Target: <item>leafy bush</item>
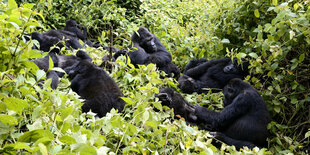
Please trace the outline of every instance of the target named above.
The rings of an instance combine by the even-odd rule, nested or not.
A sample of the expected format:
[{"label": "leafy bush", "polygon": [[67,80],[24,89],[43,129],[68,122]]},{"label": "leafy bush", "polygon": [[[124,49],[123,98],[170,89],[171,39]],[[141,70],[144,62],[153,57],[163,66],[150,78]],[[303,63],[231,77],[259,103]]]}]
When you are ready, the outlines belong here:
[{"label": "leafy bush", "polygon": [[[173,61],[182,69],[191,58],[201,58],[214,59],[226,56],[245,58],[250,61],[251,74],[246,80],[258,89],[264,98],[273,119],[268,127],[272,135],[269,141],[269,150],[256,148],[252,150],[244,149],[239,152],[250,154],[285,154],[289,153],[302,154],[309,153],[310,134],[309,95],[309,60],[310,30],[309,26],[310,12],[308,1],[289,1],[227,0],[216,1],[202,0],[175,0],[165,1],[159,0],[127,1],[123,3],[117,0],[73,1],[53,0],[43,1],[19,0],[17,5],[14,0],[10,0],[0,3],[0,71],[0,128],[0,154],[24,153],[59,154],[109,154],[166,154],[191,153],[195,154],[228,153],[237,153],[234,147],[225,145],[216,149],[211,143],[212,139],[207,131],[200,131],[195,127],[187,126],[183,120],[174,119],[173,110],[163,107],[154,96],[160,88],[169,87],[177,89],[175,80],[170,78],[160,79],[162,73],[156,70],[154,65],[134,67],[122,56],[114,63],[114,69],[110,74],[120,87],[124,94],[124,99],[127,103],[123,114],[112,110],[105,118],[95,119],[93,113],[82,114],[80,108],[83,103],[69,87],[71,82],[65,77],[61,79],[59,87],[54,91],[50,87],[51,80],[46,80],[42,88],[38,86],[38,80],[46,78],[46,74],[28,59],[45,57],[40,51],[31,49],[35,41],[25,41],[21,34],[28,34],[34,31],[45,31],[51,28],[63,29],[66,20],[73,18],[89,29],[89,39],[99,39],[103,44],[108,45],[110,27],[113,26],[114,45],[119,48],[124,48],[130,45],[130,36],[140,25],[146,27],[155,34],[173,55]],[[207,94],[182,94],[191,103],[204,105],[212,109],[221,109],[223,93],[209,93]],[[94,58],[94,63],[100,64],[107,51],[88,47],[84,50]],[[76,52],[67,51],[68,55]],[[154,108],[159,109],[155,113]]]}]

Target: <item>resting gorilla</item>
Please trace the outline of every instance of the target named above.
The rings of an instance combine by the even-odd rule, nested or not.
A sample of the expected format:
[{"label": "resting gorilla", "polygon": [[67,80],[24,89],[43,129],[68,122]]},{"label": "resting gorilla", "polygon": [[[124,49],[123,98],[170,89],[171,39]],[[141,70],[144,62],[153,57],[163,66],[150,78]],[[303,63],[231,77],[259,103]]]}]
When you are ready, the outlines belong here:
[{"label": "resting gorilla", "polygon": [[270,117],[268,112],[264,101],[258,92],[247,83],[244,82],[240,79],[236,78],[231,80],[224,88],[223,92],[225,97],[223,101],[224,109],[220,112],[216,112],[208,109],[199,105],[195,105],[195,111],[197,118],[197,123],[206,123],[205,129],[210,129],[215,132],[211,133],[216,138],[221,141],[229,145],[234,145],[237,149],[241,148],[245,146],[252,148],[256,146],[261,147],[266,147],[266,140],[269,134],[267,130],[267,125],[270,121]]},{"label": "resting gorilla", "polygon": [[174,113],[177,115],[179,115],[185,119],[185,121],[190,122],[194,122],[198,119],[197,118],[195,115],[195,110],[193,106],[186,101],[184,99],[179,93],[170,88],[162,88],[164,89],[160,89],[159,93],[155,96],[158,97],[162,104],[162,105],[167,106],[174,109]]},{"label": "resting gorilla", "polygon": [[[66,26],[64,30],[50,30],[41,34],[42,33],[35,32],[31,34],[31,38],[38,41],[40,44],[40,50],[44,51],[45,52],[49,52],[51,47],[55,45],[60,48],[64,47],[65,46],[68,48],[78,49],[84,47],[80,44],[79,39],[80,39],[84,41],[86,39],[87,33],[86,29],[87,28],[83,27],[83,33],[79,28],[80,26],[73,20],[69,20],[66,22]],[[51,52],[59,53],[59,49],[55,48],[51,50],[53,51]],[[65,45],[61,42],[59,42],[64,40],[65,41]],[[33,47],[36,48],[38,47]]]},{"label": "resting gorilla", "polygon": [[49,67],[49,58],[50,56],[54,64],[54,67],[59,67],[65,70],[69,67],[69,68],[77,64],[79,61],[84,60],[92,61],[92,58],[85,52],[81,50],[79,50],[76,55],[77,56],[71,55],[56,55],[55,53],[51,52],[46,56],[43,58],[36,59],[30,60],[33,62],[41,69],[47,72],[47,79],[52,78],[51,88],[54,89],[56,89],[58,85],[59,81],[59,77],[61,77],[65,74],[63,73],[57,72],[52,70],[48,71]]},{"label": "resting gorilla", "polygon": [[84,27],[80,25],[74,20],[70,19],[71,20],[66,21],[66,25],[64,29],[66,31],[68,31],[74,33],[76,37],[77,37],[83,41],[85,41],[87,37],[87,29]]},{"label": "resting gorilla", "polygon": [[71,83],[71,87],[73,91],[74,91],[84,99],[85,99],[85,103],[82,107],[82,112],[87,112],[91,110],[92,112],[96,113],[98,117],[103,117],[113,108],[118,109],[119,112],[123,110],[125,103],[120,97],[123,95],[120,89],[111,77],[102,69],[93,64],[87,60],[82,60],[78,63],[64,70],[69,74],[69,78],[72,79]]},{"label": "resting gorilla", "polygon": [[244,61],[243,65],[238,65],[237,59],[233,59],[233,61],[229,58],[222,58],[224,59],[212,60],[208,61],[204,59],[190,61],[186,66],[186,68],[182,76],[178,79],[179,87],[184,93],[194,93],[192,92],[203,93],[207,91],[202,88],[213,88],[222,89],[228,82],[230,80],[234,78],[238,78],[243,79],[248,73],[248,63]]},{"label": "resting gorilla", "polygon": [[[144,27],[140,27],[137,32],[134,32],[131,38],[132,43],[133,45],[132,52],[129,52],[128,54],[132,64],[136,65],[135,66],[143,64],[147,65],[151,63],[156,64],[159,70],[165,71],[169,77],[170,76],[174,73],[174,76],[178,76],[180,72],[176,65],[172,63],[171,64],[172,57],[171,55],[161,43],[159,39],[153,34],[148,31],[149,30]],[[122,51],[116,52],[114,58],[125,53],[123,49]]]}]

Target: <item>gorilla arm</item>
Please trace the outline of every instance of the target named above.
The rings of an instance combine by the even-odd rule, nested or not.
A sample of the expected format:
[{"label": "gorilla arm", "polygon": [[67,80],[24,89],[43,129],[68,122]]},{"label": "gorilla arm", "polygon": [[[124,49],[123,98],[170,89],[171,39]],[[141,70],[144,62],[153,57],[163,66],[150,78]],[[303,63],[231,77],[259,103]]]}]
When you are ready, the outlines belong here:
[{"label": "gorilla arm", "polygon": [[228,105],[220,112],[216,112],[208,109],[199,105],[195,105],[195,113],[197,117],[200,122],[210,124],[212,129],[221,129],[226,127],[233,123],[241,117],[249,112],[248,110],[251,108],[249,104],[251,103],[249,100],[248,94],[244,93],[243,94],[239,94],[233,101],[232,103]]},{"label": "gorilla arm", "polygon": [[216,65],[220,63],[227,63],[232,60],[229,59],[231,58],[222,58],[224,59],[211,60],[204,63],[200,65],[190,69],[184,72],[184,74],[190,76],[188,77],[196,78],[200,77],[203,74],[207,72],[205,71],[207,71],[209,67]]}]

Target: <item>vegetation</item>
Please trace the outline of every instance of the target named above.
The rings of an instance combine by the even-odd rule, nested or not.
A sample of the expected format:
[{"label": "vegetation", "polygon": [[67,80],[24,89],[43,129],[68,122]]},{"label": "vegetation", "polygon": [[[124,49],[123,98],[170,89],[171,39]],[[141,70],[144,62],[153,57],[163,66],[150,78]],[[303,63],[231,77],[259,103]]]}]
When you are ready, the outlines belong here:
[{"label": "vegetation", "polygon": [[[129,0],[124,2],[117,0],[39,0],[8,0],[0,2],[0,100],[0,154],[108,154],[213,154],[235,153],[250,154],[308,154],[310,150],[310,70],[310,1],[306,0],[297,1],[259,0],[150,0]],[[42,88],[38,86],[38,80],[46,78],[46,74],[28,59],[43,57],[46,53],[31,49],[35,41],[26,41],[21,34],[28,34],[35,31],[45,31],[52,28],[60,29],[64,27],[65,21],[72,18],[89,29],[89,39],[99,39],[103,44],[108,45],[110,27],[113,26],[114,46],[124,48],[130,45],[130,35],[141,26],[146,27],[159,38],[173,56],[173,62],[181,68],[191,59],[196,58],[217,59],[225,56],[243,58],[250,61],[251,75],[245,79],[258,90],[264,98],[273,121],[267,126],[271,133],[268,149],[237,150],[232,146],[223,145],[218,149],[211,144],[212,139],[207,131],[200,131],[197,127],[189,126],[181,119],[174,119],[173,111],[166,107],[162,107],[154,95],[160,88],[167,87],[177,88],[175,79],[170,78],[160,79],[161,72],[157,71],[154,65],[134,67],[122,57],[115,62],[114,69],[110,74],[123,91],[127,104],[123,113],[112,110],[105,118],[95,119],[92,113],[81,113],[82,100],[70,88],[70,82],[66,77],[61,79],[60,86],[54,91],[50,87],[51,80],[46,80]],[[221,109],[223,94],[219,93],[183,95],[190,103],[205,105],[212,109]],[[88,47],[84,50],[94,58],[94,62],[99,65],[103,56],[107,55],[108,51]],[[68,55],[74,53],[67,50]],[[161,111],[155,112],[154,107]]]}]

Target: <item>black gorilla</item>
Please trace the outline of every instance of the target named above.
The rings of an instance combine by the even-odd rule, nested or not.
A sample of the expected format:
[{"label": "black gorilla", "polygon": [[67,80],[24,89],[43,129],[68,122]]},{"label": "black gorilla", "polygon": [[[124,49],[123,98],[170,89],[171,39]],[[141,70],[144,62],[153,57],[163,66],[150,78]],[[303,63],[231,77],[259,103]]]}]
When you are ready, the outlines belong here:
[{"label": "black gorilla", "polygon": [[[165,71],[170,77],[172,73],[177,74],[181,73],[180,72],[176,65],[175,65],[171,63],[172,57],[171,55],[161,43],[159,39],[153,34],[148,31],[149,30],[144,27],[140,27],[137,32],[134,32],[131,38],[133,48],[131,49],[132,51],[128,53],[130,59],[132,64],[136,65],[135,66],[144,64],[147,65],[151,63],[156,64],[159,70]],[[118,52],[117,51],[114,57],[117,58],[117,56],[124,54],[124,50],[122,50]],[[173,76],[177,76],[179,75],[175,75]]]},{"label": "black gorilla", "polygon": [[85,41],[87,37],[87,29],[84,27],[80,25],[74,20],[70,19],[71,20],[66,21],[66,25],[64,29],[66,31],[68,31],[74,33],[76,36],[77,37],[83,41]]},{"label": "black gorilla", "polygon": [[[87,36],[87,32],[85,27],[81,27],[83,28],[83,33],[80,27],[82,26],[80,26],[73,20],[69,20],[66,22],[66,26],[64,30],[53,30],[53,29],[46,32],[42,33],[35,32],[31,34],[31,38],[38,41],[40,45],[40,50],[44,51],[45,52],[49,52],[51,47],[55,45],[59,48],[65,47],[71,49],[71,48],[76,49],[78,49],[84,47],[80,44],[79,39],[83,40],[84,41],[85,40]],[[59,53],[59,49],[55,48],[50,51],[52,52]],[[64,45],[61,41],[62,41],[66,42],[65,43]]]},{"label": "black gorilla", "polygon": [[233,61],[229,58],[222,58],[224,59],[212,60],[208,61],[204,59],[190,61],[190,63],[186,65],[186,68],[182,76],[178,80],[179,86],[181,90],[185,93],[192,93],[194,92],[203,93],[207,91],[203,88],[211,88],[222,89],[228,82],[230,80],[234,78],[238,78],[243,79],[248,73],[248,63],[244,62],[241,66],[237,63],[237,59],[233,59]]},{"label": "black gorilla", "polygon": [[71,87],[73,91],[74,91],[84,99],[85,99],[85,103],[82,107],[82,112],[87,112],[91,110],[92,112],[96,113],[98,117],[103,117],[113,108],[118,109],[118,111],[122,111],[126,103],[119,97],[123,96],[123,95],[120,89],[111,77],[102,69],[98,67],[94,64],[86,60],[82,60],[74,66],[64,69],[69,74],[69,78],[72,79],[71,83]]},{"label": "black gorilla", "polygon": [[162,104],[162,105],[167,106],[174,109],[174,113],[177,115],[179,115],[185,119],[185,121],[190,122],[194,122],[198,119],[197,118],[195,115],[195,110],[193,106],[186,101],[184,99],[179,93],[170,88],[164,88],[159,91],[159,93],[155,96],[158,97]]},{"label": "black gorilla", "polygon": [[62,73],[51,70],[48,71],[49,67],[49,58],[50,56],[53,62],[54,66],[55,67],[59,67],[65,70],[69,67],[69,68],[77,64],[79,61],[84,60],[92,61],[92,58],[85,52],[81,50],[79,50],[76,55],[77,56],[71,55],[56,55],[55,53],[51,52],[46,56],[43,58],[36,59],[30,60],[33,62],[41,69],[47,72],[47,79],[52,78],[51,88],[56,89],[58,85],[59,81],[59,77],[63,77],[64,73]]},{"label": "black gorilla", "polygon": [[30,60],[33,62],[40,68],[38,69],[44,70],[46,73],[46,77],[47,79],[51,78],[52,80],[51,87],[52,89],[56,89],[58,85],[59,81],[59,77],[57,73],[56,72],[52,70],[48,70],[49,68],[49,58],[50,56],[53,61],[53,62],[58,60],[55,59],[58,59],[56,55],[51,53],[51,54],[48,55],[43,58],[36,59]]},{"label": "black gorilla", "polygon": [[258,92],[247,83],[244,82],[240,79],[236,78],[231,80],[224,88],[223,92],[225,97],[223,101],[224,105],[224,109],[220,112],[216,112],[208,109],[204,107],[197,105],[195,107],[195,111],[197,118],[197,123],[206,123],[205,129],[210,129],[215,132],[212,133],[217,139],[229,145],[235,145],[238,149],[244,146],[251,148],[256,146],[261,147],[266,147],[266,140],[268,136],[267,125],[270,121],[270,117],[268,112],[264,101]]}]

